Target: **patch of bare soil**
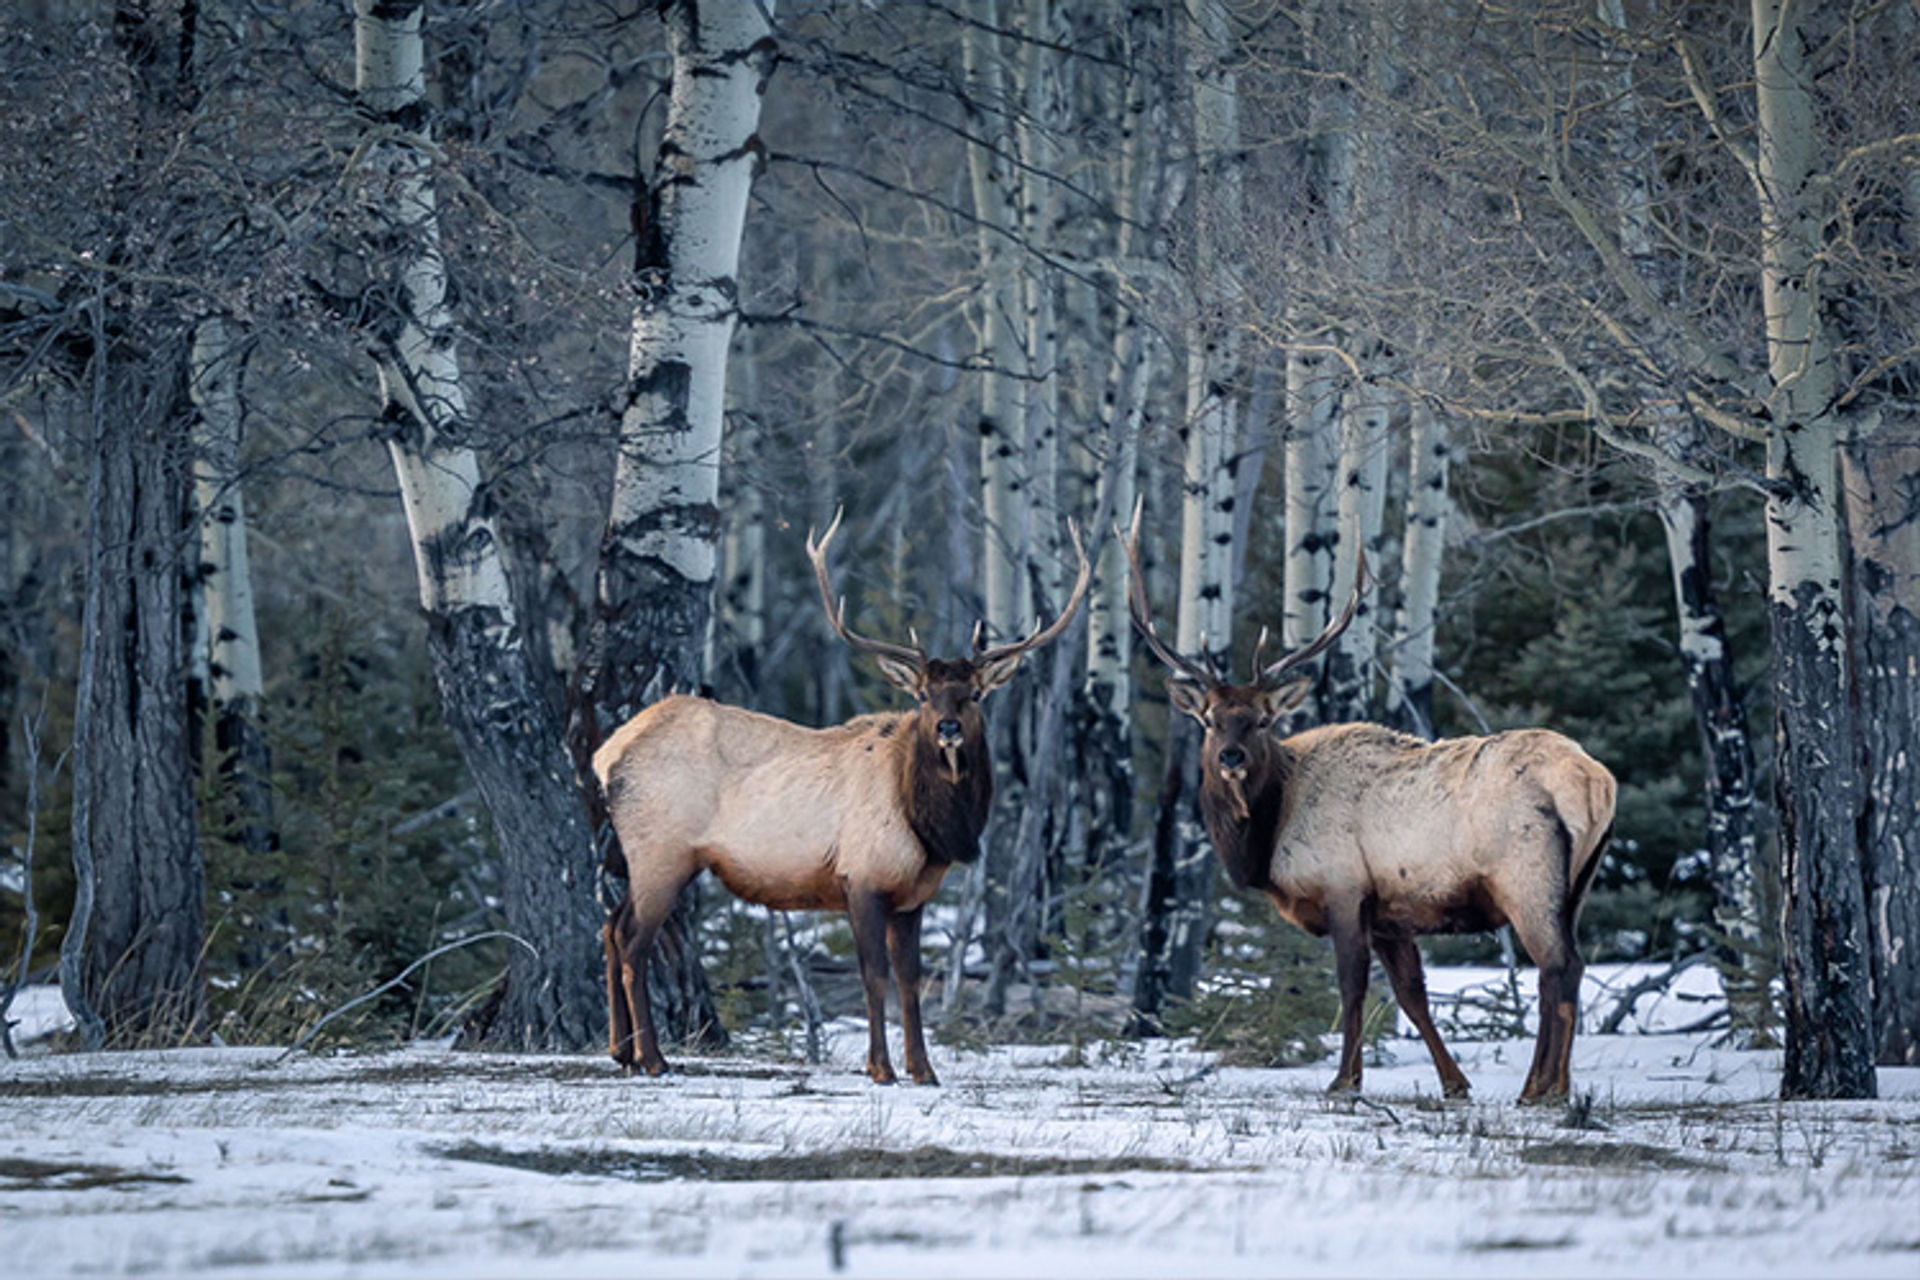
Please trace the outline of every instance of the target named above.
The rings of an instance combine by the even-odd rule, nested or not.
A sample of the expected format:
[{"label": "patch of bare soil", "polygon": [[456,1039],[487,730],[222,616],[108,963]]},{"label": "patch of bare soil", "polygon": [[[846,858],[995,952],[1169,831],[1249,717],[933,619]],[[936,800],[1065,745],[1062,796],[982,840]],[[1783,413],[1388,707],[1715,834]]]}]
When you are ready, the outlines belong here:
[{"label": "patch of bare soil", "polygon": [[1018,1156],[999,1153],[961,1152],[938,1146],[925,1146],[899,1151],[860,1147],[819,1153],[735,1157],[703,1152],[641,1153],[595,1148],[547,1148],[519,1152],[471,1141],[435,1149],[435,1154],[451,1159],[491,1164],[548,1174],[602,1176],[645,1182],[684,1181],[746,1181],[801,1182],[859,1179],[904,1179],[1105,1175],[1136,1172],[1192,1172],[1195,1168],[1183,1161],[1137,1157],[1110,1159]]},{"label": "patch of bare soil", "polygon": [[1725,1171],[1727,1166],[1720,1162],[1700,1160],[1669,1149],[1633,1142],[1594,1142],[1559,1141],[1527,1145],[1518,1154],[1523,1164],[1631,1172],[1652,1170],[1681,1171],[1690,1170]]},{"label": "patch of bare soil", "polygon": [[178,1175],[130,1170],[108,1165],[71,1162],[50,1162],[19,1158],[0,1158],[0,1191],[49,1190],[81,1190],[138,1183],[186,1183],[188,1179]]}]

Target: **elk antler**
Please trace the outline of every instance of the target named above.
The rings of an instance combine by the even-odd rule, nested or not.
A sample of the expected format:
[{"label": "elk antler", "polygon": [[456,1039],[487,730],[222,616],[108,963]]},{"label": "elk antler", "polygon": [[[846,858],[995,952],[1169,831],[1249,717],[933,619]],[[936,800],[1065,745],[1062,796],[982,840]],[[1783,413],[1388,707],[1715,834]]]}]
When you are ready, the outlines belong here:
[{"label": "elk antler", "polygon": [[1037,625],[1035,631],[1024,639],[989,649],[983,648],[984,625],[976,626],[973,643],[975,654],[973,660],[976,666],[982,666],[1016,656],[1049,643],[1064,631],[1082,602],[1089,586],[1092,566],[1086,554],[1077,523],[1069,519],[1068,528],[1079,565],[1076,581],[1066,605],[1052,623],[1042,628]]},{"label": "elk antler", "polygon": [[1129,583],[1128,600],[1132,622],[1155,655],[1177,675],[1211,689],[1219,686],[1221,682],[1215,674],[1200,664],[1184,657],[1168,647],[1160,638],[1150,615],[1145,580],[1138,553],[1138,544],[1143,503],[1137,499],[1132,514],[1129,529],[1121,541],[1129,567]]},{"label": "elk antler", "polygon": [[1308,644],[1283,656],[1263,669],[1259,668],[1256,651],[1256,683],[1263,688],[1274,688],[1288,671],[1310,661],[1326,650],[1347,628],[1355,614],[1360,599],[1371,583],[1363,548],[1356,547],[1356,574],[1353,592],[1341,613],[1321,634]]},{"label": "elk antler", "polygon": [[809,530],[806,547],[829,621],[837,635],[855,650],[910,663],[924,672],[928,660],[926,652],[917,646],[902,645],[870,639],[851,631],[845,624],[846,603],[843,596],[835,606],[826,563],[826,548],[838,529],[845,511],[838,509],[827,531],[815,541],[813,530]]}]

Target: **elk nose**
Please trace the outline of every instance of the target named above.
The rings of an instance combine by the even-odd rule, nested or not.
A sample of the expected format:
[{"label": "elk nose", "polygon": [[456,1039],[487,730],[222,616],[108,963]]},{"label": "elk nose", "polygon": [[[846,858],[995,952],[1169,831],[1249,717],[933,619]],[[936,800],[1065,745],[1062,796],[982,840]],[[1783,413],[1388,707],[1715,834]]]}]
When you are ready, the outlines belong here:
[{"label": "elk nose", "polygon": [[1218,757],[1220,766],[1223,770],[1231,771],[1244,768],[1247,762],[1246,752],[1241,748],[1234,745],[1221,750]]},{"label": "elk nose", "polygon": [[943,740],[958,740],[962,735],[962,727],[959,720],[952,718],[946,718],[939,721],[936,727],[937,736]]}]

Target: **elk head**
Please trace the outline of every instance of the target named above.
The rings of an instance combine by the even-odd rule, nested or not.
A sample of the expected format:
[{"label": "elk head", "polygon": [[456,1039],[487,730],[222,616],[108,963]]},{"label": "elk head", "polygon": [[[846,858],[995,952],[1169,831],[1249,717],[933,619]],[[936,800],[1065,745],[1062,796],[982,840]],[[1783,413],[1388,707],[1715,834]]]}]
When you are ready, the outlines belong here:
[{"label": "elk head", "polygon": [[971,655],[954,659],[930,658],[909,630],[910,645],[873,640],[852,631],[845,622],[845,598],[835,603],[826,564],[826,548],[839,526],[843,512],[839,512],[817,543],[810,530],[806,546],[828,618],[836,634],[855,650],[872,655],[885,679],[913,697],[912,730],[919,752],[931,756],[946,781],[957,786],[966,775],[978,772],[991,786],[981,705],[989,694],[1012,679],[1023,656],[1055,639],[1066,629],[1086,594],[1092,571],[1077,528],[1070,521],[1069,530],[1080,567],[1070,597],[1057,618],[1016,642],[990,647],[984,643],[984,623],[975,626]]},{"label": "elk head", "polygon": [[1166,685],[1172,707],[1196,720],[1205,729],[1202,747],[1203,807],[1222,806],[1237,823],[1250,820],[1258,792],[1275,790],[1282,781],[1277,764],[1278,744],[1270,731],[1279,717],[1299,705],[1311,686],[1311,678],[1291,675],[1330,647],[1351,623],[1361,596],[1370,584],[1364,553],[1359,553],[1354,591],[1340,615],[1314,640],[1268,664],[1261,662],[1269,633],[1263,628],[1255,649],[1251,683],[1234,685],[1205,662],[1181,656],[1162,641],[1153,623],[1138,552],[1141,509],[1137,503],[1123,545],[1129,566],[1129,606],[1132,622],[1151,650],[1170,670]]}]

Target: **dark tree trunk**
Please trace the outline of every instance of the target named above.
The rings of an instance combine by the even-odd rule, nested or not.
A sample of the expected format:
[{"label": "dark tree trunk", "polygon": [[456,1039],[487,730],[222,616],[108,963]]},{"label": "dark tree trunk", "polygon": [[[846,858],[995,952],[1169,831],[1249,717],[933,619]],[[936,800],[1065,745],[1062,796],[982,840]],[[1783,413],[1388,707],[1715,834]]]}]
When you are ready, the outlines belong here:
[{"label": "dark tree trunk", "polygon": [[204,870],[196,830],[188,738],[187,637],[183,632],[189,455],[181,352],[164,351],[121,362],[105,349],[95,359],[108,361],[103,402],[96,409],[92,464],[96,478],[88,539],[90,592],[98,594],[89,619],[95,630],[86,649],[74,768],[74,843],[91,860],[92,902],[76,976],[81,998],[100,1016],[107,1046],[174,1043],[202,1032],[206,1014],[204,977],[199,964],[204,935]]},{"label": "dark tree trunk", "polygon": [[1197,818],[1199,736],[1185,718],[1179,716],[1170,727],[1167,762],[1160,795],[1141,910],[1140,955],[1133,996],[1129,1034],[1160,1034],[1168,1001],[1191,998],[1200,970],[1214,885],[1214,856]]},{"label": "dark tree trunk", "polygon": [[1864,777],[1866,881],[1878,1062],[1884,1065],[1920,1065],[1920,602],[1920,424],[1889,426],[1849,447],[1843,456],[1850,533],[1854,636],[1853,660]]},{"label": "dark tree trunk", "polygon": [[591,887],[595,871],[591,837],[561,742],[560,722],[534,680],[524,645],[501,645],[495,614],[482,606],[429,615],[429,647],[442,707],[493,822],[499,848],[508,929],[531,946],[509,948],[506,992],[480,1037],[486,1045],[513,1050],[582,1049],[602,1041],[601,952]]},{"label": "dark tree trunk", "polygon": [[1858,835],[1857,769],[1854,760],[1855,738],[1838,616],[1821,626],[1816,607],[1824,598],[1812,582],[1800,588],[1793,608],[1775,600],[1770,608],[1776,675],[1777,780],[1782,833],[1783,945],[1787,1031],[1782,1088],[1784,1098],[1870,1098],[1876,1096],[1866,916]]},{"label": "dark tree trunk", "polygon": [[[628,555],[614,537],[603,546],[598,604],[575,689],[569,732],[582,785],[592,792],[589,805],[595,839],[604,850],[603,869],[610,882],[601,896],[617,901],[626,895],[626,864],[590,766],[592,753],[606,736],[652,702],[672,692],[705,692],[704,658],[714,607],[714,583],[689,581],[663,562]],[[697,939],[698,881],[684,889],[662,928],[647,973],[654,1020],[662,1040],[722,1049],[728,1040],[702,967]]]}]

